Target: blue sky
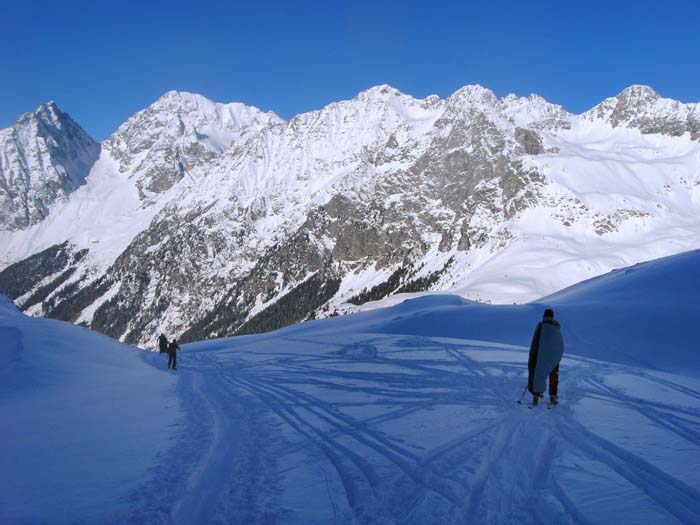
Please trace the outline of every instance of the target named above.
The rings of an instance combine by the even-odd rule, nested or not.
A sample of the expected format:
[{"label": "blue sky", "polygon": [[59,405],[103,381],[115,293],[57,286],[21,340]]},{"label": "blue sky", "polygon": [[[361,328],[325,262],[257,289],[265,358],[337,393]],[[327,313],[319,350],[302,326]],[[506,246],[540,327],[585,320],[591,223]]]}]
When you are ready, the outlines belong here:
[{"label": "blue sky", "polygon": [[578,113],[634,83],[649,84],[663,95],[687,102],[700,101],[700,2],[695,0],[519,1],[394,1],[184,2],[74,0],[58,1],[29,0],[3,3],[0,24],[0,128],[10,125],[20,114],[53,99],[99,141],[108,137],[119,124],[172,88],[199,93],[219,102],[241,101],[289,117],[356,94],[370,86],[386,83],[419,98],[435,93],[444,98],[465,84],[480,83],[502,96],[510,92],[523,95],[535,92]]}]

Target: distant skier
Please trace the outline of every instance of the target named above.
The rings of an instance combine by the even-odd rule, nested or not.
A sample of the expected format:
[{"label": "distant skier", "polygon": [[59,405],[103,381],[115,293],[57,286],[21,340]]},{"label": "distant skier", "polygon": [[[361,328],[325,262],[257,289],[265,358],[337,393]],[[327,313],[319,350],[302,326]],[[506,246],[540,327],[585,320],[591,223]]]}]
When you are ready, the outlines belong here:
[{"label": "distant skier", "polygon": [[547,375],[549,378],[549,387],[550,403],[554,405],[558,404],[558,384],[559,364],[564,352],[564,343],[560,325],[554,318],[554,311],[548,308],[544,312],[543,319],[536,327],[531,344],[528,362],[528,391],[533,394],[532,405],[537,405],[545,390]]},{"label": "distant skier", "polygon": [[169,343],[168,348],[168,353],[169,357],[168,364],[168,368],[171,369],[176,370],[176,364],[177,352],[180,348],[175,339]]},{"label": "distant skier", "polygon": [[168,350],[168,341],[165,335],[161,333],[158,339],[159,352],[162,353],[166,353]]}]

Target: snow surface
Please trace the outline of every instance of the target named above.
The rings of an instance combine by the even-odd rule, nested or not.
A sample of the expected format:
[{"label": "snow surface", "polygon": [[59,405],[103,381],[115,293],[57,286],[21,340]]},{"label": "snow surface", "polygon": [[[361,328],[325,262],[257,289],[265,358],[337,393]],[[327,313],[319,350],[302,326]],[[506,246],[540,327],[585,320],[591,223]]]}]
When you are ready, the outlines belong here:
[{"label": "snow surface", "polygon": [[[267,334],[186,344],[179,358],[177,390],[173,391],[174,374],[165,370],[164,355],[136,352],[82,329],[51,321],[26,318],[0,299],[3,350],[0,415],[11,431],[0,433],[0,521],[111,521],[145,523],[700,523],[700,381],[696,323],[700,312],[700,250],[642,264],[582,283],[530,305],[489,306],[446,295],[421,297],[390,308],[300,324]],[[563,326],[567,348],[560,375],[560,405],[550,411],[544,405],[532,410],[515,403],[526,382],[527,345],[545,304],[553,306]]]},{"label": "snow surface", "polygon": [[144,363],[140,352],[95,332],[61,322],[23,316],[5,296],[0,295],[0,523],[108,523],[119,519],[133,505],[129,498],[151,474],[149,470],[164,459],[157,456],[171,442],[182,414],[180,401],[175,395],[176,379]]}]

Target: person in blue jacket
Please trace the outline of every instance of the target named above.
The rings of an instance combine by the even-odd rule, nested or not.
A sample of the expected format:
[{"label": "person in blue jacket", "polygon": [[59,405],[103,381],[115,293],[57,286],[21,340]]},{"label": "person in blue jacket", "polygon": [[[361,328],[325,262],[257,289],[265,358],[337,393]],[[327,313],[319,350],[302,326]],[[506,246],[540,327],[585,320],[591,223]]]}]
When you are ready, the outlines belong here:
[{"label": "person in blue jacket", "polygon": [[550,403],[556,405],[558,401],[558,386],[559,364],[564,352],[564,343],[559,322],[554,319],[554,311],[548,308],[544,311],[543,319],[536,327],[531,343],[528,362],[528,391],[533,394],[532,405],[537,405],[545,390],[547,377],[549,380],[549,387]]}]

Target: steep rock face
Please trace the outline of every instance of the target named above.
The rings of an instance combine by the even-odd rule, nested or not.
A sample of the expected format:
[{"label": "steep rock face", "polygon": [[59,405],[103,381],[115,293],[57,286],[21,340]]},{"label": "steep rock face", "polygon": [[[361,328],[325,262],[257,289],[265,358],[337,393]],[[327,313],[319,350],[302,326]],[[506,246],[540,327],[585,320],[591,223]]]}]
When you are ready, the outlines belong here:
[{"label": "steep rock face", "polygon": [[[83,323],[131,343],[152,345],[153,334],[163,331],[190,340],[272,329],[294,322],[346,312],[398,293],[449,290],[473,299],[506,302],[529,300],[614,267],[686,249],[699,240],[700,192],[700,147],[665,124],[688,118],[694,105],[671,104],[661,129],[644,128],[642,137],[624,131],[667,106],[647,90],[624,92],[580,117],[535,95],[500,98],[482,86],[466,86],[447,98],[415,99],[388,86],[378,86],[286,122],[271,114],[238,104],[217,104],[197,95],[170,92],[125,123],[106,143],[87,183],[58,212],[62,219],[11,236],[10,258],[23,259],[23,240],[56,251],[60,268],[38,279],[20,280],[14,291],[19,305],[30,312]],[[29,259],[0,272],[0,290],[18,272],[36,265]],[[52,252],[40,256],[46,266]]]},{"label": "steep rock face", "polygon": [[0,230],[17,230],[24,229],[45,219],[52,204],[65,198],[83,183],[100,152],[100,146],[67,114],[62,112],[52,101],[40,106],[35,112],[22,115],[12,127],[0,130]]}]

